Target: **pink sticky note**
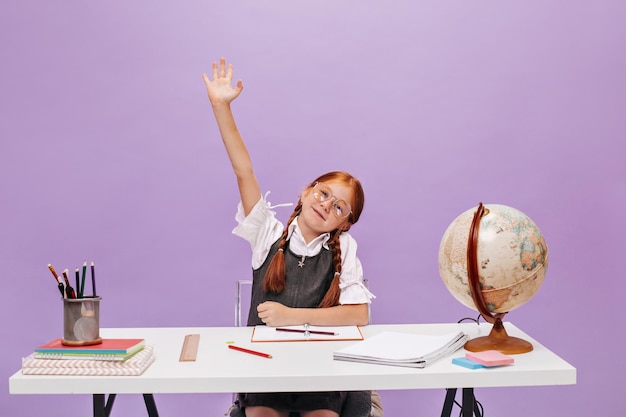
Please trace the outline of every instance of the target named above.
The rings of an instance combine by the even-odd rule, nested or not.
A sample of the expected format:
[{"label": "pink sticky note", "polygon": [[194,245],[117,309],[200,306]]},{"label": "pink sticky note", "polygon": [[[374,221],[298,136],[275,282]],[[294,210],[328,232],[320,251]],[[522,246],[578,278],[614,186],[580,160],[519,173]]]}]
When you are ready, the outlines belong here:
[{"label": "pink sticky note", "polygon": [[495,350],[486,350],[488,351],[476,352],[471,352],[466,354],[466,358],[473,361],[477,362],[483,365],[488,367],[506,365],[513,364],[515,359],[500,352]]}]

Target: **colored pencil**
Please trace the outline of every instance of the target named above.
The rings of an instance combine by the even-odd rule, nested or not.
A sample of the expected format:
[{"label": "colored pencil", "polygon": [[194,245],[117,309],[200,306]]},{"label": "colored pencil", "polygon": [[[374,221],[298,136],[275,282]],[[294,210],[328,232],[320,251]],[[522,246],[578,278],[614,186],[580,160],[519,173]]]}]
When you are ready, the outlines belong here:
[{"label": "colored pencil", "polygon": [[66,298],[70,298],[74,299],[77,298],[75,290],[70,286],[69,278],[68,273],[68,269],[63,270],[63,275],[65,283],[65,288]]},{"label": "colored pencil", "polygon": [[95,266],[93,260],[91,263],[91,277],[92,285],[93,297],[95,297],[97,296],[96,292],[95,273]]},{"label": "colored pencil", "polygon": [[305,333],[321,335],[337,335],[339,334],[335,332],[325,331],[305,330],[298,329],[282,328],[277,328],[274,330],[282,332],[304,333]]},{"label": "colored pencil", "polygon": [[87,261],[84,261],[83,267],[82,270],[82,277],[80,289],[79,294],[79,298],[83,298],[84,294],[84,290],[86,275]]},{"label": "colored pencil", "polygon": [[246,353],[255,355],[267,358],[272,358],[272,355],[247,349],[243,348],[230,344],[229,343],[228,348]]},{"label": "colored pencil", "polygon": [[75,279],[76,291],[80,292],[80,274],[78,266],[76,269],[75,267]]},{"label": "colored pencil", "polygon": [[48,268],[51,272],[57,282],[61,282],[60,279],[59,275],[57,273],[54,268],[51,264],[48,264]]},{"label": "colored pencil", "polygon": [[48,264],[48,268],[51,272],[57,282],[57,286],[61,294],[64,299],[66,297],[65,288],[64,284],[57,273],[54,268],[51,264]]}]

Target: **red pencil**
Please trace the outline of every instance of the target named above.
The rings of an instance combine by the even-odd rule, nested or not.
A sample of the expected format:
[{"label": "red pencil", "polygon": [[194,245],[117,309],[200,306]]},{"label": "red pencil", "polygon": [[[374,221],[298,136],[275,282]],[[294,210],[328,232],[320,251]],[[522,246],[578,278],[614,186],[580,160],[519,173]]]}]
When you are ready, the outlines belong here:
[{"label": "red pencil", "polygon": [[52,265],[50,264],[48,264],[48,269],[50,270],[53,275],[55,279],[58,283],[62,283],[59,276]]},{"label": "red pencil", "polygon": [[230,344],[229,343],[228,348],[255,355],[267,358],[272,358],[272,355],[247,349]]}]

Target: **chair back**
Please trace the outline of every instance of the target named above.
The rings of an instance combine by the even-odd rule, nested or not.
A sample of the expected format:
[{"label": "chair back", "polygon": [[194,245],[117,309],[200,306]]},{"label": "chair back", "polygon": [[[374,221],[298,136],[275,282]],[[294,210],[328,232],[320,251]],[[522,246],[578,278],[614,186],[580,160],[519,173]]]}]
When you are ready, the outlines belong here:
[{"label": "chair back", "polygon": [[[234,314],[235,322],[235,326],[240,327],[245,326],[247,322],[247,313],[249,310],[251,300],[252,280],[239,280],[236,282],[235,305],[235,310]],[[242,312],[245,312],[246,316],[242,318]]]}]

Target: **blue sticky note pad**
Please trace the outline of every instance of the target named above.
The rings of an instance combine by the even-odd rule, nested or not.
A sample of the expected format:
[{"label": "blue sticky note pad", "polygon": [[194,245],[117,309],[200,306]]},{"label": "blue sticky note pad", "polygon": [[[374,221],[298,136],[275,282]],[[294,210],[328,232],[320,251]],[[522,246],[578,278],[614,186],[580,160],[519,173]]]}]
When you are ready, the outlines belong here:
[{"label": "blue sticky note pad", "polygon": [[461,366],[471,369],[474,369],[485,368],[485,366],[477,362],[471,360],[464,357],[458,357],[452,359],[452,363]]}]

